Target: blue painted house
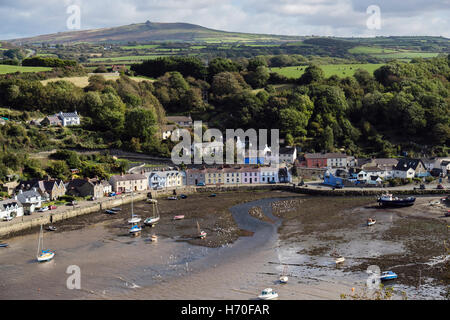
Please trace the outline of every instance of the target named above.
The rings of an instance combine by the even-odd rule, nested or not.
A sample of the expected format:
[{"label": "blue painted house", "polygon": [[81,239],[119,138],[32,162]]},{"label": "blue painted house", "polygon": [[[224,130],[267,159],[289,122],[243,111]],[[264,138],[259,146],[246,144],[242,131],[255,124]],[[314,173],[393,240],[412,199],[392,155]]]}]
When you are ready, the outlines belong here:
[{"label": "blue painted house", "polygon": [[325,173],[324,176],[324,180],[323,184],[335,187],[336,186],[343,186],[344,184],[344,178],[340,177],[336,175],[336,172],[337,171],[328,169]]}]

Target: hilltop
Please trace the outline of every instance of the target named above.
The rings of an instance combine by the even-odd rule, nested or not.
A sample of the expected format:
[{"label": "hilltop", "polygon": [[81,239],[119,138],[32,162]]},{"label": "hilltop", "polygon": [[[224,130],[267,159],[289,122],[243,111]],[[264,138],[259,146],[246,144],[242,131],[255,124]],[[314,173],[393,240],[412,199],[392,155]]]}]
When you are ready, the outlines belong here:
[{"label": "hilltop", "polygon": [[194,24],[184,23],[158,23],[147,21],[148,22],[117,27],[77,31],[63,32],[26,38],[8,40],[8,42],[18,45],[18,44],[67,43],[65,44],[85,42],[86,43],[124,43],[132,41],[140,42],[157,41],[184,42],[214,42],[261,41],[301,40],[305,37],[286,36],[229,32],[211,29]]}]

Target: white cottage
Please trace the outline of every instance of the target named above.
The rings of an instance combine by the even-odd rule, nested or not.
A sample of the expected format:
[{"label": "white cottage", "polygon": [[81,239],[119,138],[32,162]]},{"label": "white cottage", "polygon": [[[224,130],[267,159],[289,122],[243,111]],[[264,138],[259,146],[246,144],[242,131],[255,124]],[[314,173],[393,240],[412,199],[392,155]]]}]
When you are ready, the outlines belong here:
[{"label": "white cottage", "polygon": [[12,218],[19,217],[24,215],[23,207],[21,203],[16,199],[10,199],[6,200],[0,201],[0,219],[2,220],[6,218]]}]

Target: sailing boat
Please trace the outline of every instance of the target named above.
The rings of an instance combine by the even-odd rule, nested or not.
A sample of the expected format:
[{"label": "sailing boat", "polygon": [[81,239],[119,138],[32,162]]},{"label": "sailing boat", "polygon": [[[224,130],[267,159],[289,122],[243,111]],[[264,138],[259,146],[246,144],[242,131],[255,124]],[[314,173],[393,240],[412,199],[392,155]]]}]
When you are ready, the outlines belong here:
[{"label": "sailing boat", "polygon": [[133,210],[133,198],[134,194],[132,192],[131,205],[131,219],[127,221],[129,222],[127,223],[134,224],[138,223],[142,220],[141,219],[138,215],[134,215]]},{"label": "sailing boat", "polygon": [[37,257],[37,261],[40,262],[46,262],[52,260],[55,254],[55,253],[49,250],[45,250],[44,248],[43,239],[43,229],[42,225],[41,225],[38,243]]},{"label": "sailing boat", "polygon": [[159,210],[157,204],[158,203],[153,203],[153,216],[148,218],[144,220],[144,224],[147,225],[153,226],[159,222],[160,218]]},{"label": "sailing boat", "polygon": [[205,231],[201,230],[200,231],[200,227],[198,221],[197,221],[198,237],[198,238],[203,239],[206,237],[207,233]]},{"label": "sailing boat", "polygon": [[287,266],[284,266],[283,272],[279,279],[280,281],[280,283],[285,284],[288,282],[287,270]]}]

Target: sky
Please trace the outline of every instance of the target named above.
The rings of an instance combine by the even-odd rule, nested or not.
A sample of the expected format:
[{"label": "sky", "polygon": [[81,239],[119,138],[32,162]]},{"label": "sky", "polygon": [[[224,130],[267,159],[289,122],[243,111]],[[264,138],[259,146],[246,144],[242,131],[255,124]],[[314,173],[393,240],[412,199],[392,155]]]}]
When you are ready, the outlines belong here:
[{"label": "sky", "polygon": [[107,0],[0,0],[0,39],[4,40],[60,32],[71,31],[67,25],[67,20],[77,21],[69,18],[73,12],[67,13],[67,9],[76,4],[80,10],[80,28],[83,30],[119,26],[135,23],[141,23],[149,20],[153,22],[187,22],[210,28],[227,31],[302,36],[306,35],[347,37],[398,36],[442,36],[450,38],[450,0],[283,0]]}]

